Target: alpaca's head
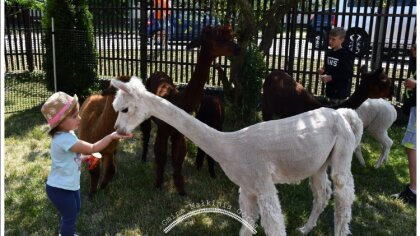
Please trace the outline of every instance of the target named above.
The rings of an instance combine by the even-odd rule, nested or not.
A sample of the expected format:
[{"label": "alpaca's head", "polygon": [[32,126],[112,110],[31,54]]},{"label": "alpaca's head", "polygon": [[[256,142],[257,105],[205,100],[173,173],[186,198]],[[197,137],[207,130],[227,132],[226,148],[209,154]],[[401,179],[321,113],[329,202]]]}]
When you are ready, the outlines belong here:
[{"label": "alpaca's head", "polygon": [[208,26],[204,28],[199,36],[191,41],[186,47],[188,49],[196,48],[201,46],[201,50],[206,50],[206,52],[210,54],[210,56],[215,58],[221,56],[234,56],[240,54],[240,46],[234,42],[234,35],[232,27],[229,24],[224,26]]},{"label": "alpaca's head", "polygon": [[144,96],[146,96],[146,89],[142,82],[138,77],[132,76],[129,82],[125,83],[121,81],[115,79],[111,80],[111,85],[119,89],[114,100],[113,105],[114,110],[119,113],[115,125],[115,127],[119,133],[126,133],[130,132],[145,120],[150,118],[149,112],[149,108],[144,104]]},{"label": "alpaca's head", "polygon": [[[105,87],[106,88],[102,90],[101,95],[104,96],[112,96],[116,95],[117,91],[117,88],[111,85],[111,81],[109,80],[105,80],[101,81],[102,85],[102,87]],[[129,81],[131,77],[129,76],[124,75],[122,76],[117,77],[117,80],[119,80],[123,82],[127,82]]]},{"label": "alpaca's head", "polygon": [[370,72],[368,72],[365,70],[361,69],[361,75],[362,79],[361,80],[360,87],[365,88],[368,93],[369,94],[367,94],[369,98],[387,98],[392,97],[393,93],[393,89],[392,82],[388,77],[386,73],[384,72],[382,68],[380,68]]}]

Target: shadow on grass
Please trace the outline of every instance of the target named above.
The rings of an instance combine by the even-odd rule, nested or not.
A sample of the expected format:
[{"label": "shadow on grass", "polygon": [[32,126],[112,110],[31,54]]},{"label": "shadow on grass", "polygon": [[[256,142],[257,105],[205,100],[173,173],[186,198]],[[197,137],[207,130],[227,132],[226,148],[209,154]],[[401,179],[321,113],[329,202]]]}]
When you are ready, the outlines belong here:
[{"label": "shadow on grass", "polygon": [[5,139],[13,136],[23,136],[27,133],[32,131],[35,126],[40,125],[47,124],[44,117],[42,115],[41,110],[41,105],[34,107],[25,111],[14,113],[10,115],[6,115],[5,120]]}]

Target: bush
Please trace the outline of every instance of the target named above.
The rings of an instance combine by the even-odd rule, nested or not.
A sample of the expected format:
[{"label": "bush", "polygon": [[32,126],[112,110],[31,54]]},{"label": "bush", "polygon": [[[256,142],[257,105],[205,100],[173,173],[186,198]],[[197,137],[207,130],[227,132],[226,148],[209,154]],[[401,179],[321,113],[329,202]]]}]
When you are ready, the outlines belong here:
[{"label": "bush", "polygon": [[260,121],[257,111],[258,104],[260,103],[261,98],[262,82],[266,75],[266,69],[263,55],[259,50],[256,44],[252,43],[248,47],[246,53],[244,63],[241,70],[239,78],[239,85],[236,89],[236,97],[234,103],[227,102],[228,111],[227,112],[226,118],[233,119],[234,128],[241,128],[256,123]]},{"label": "bush", "polygon": [[48,0],[46,6],[45,17],[43,17],[43,24],[47,31],[45,40],[46,48],[46,55],[44,59],[44,68],[46,75],[48,89],[54,90],[53,59],[51,25],[51,17],[54,17],[55,31],[55,48],[56,62],[57,90],[66,92],[71,95],[76,94],[82,99],[89,95],[89,91],[97,76],[97,56],[94,41],[92,16],[88,9],[88,5],[86,0],[65,1],[61,0]]}]

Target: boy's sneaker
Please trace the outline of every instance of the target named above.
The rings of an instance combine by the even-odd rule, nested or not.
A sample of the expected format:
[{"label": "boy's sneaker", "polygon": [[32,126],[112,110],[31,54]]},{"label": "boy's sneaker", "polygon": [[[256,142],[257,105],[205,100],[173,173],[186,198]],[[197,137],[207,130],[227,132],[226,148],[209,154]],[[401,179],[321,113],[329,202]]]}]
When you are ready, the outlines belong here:
[{"label": "boy's sneaker", "polygon": [[408,184],[405,189],[403,191],[398,194],[394,194],[391,196],[400,199],[405,203],[411,204],[415,206],[416,206],[416,194],[414,194],[410,189]]}]

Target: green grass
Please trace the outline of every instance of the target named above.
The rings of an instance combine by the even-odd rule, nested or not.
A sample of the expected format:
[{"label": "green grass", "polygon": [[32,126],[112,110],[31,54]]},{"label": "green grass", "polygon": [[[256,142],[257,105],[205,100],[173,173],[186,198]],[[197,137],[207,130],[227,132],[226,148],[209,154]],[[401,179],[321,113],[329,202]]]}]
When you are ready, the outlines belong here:
[{"label": "green grass", "polygon": [[[206,162],[202,171],[197,171],[194,166],[195,147],[190,142],[183,172],[186,178],[186,189],[189,195],[183,198],[177,194],[171,179],[171,165],[168,159],[163,190],[153,189],[154,175],[153,153],[150,147],[150,160],[145,164],[137,159],[141,152],[141,133],[136,130],[134,139],[121,141],[117,154],[117,172],[113,180],[105,191],[100,191],[93,201],[88,200],[87,195],[90,183],[87,169],[83,168],[81,182],[82,206],[76,229],[82,235],[164,235],[163,229],[168,226],[171,219],[181,212],[188,212],[198,208],[192,205],[214,201],[225,209],[235,213],[238,209],[238,187],[228,180],[220,168],[216,169],[217,179],[213,180],[209,176]],[[45,192],[45,184],[50,165],[49,148],[50,139],[44,132],[47,127],[38,107],[24,112],[12,114],[5,116],[5,235],[58,235],[59,227],[59,215],[47,198]],[[379,155],[379,146],[366,134],[363,140],[363,152],[368,167],[362,168],[356,160],[351,164],[355,179],[356,197],[352,212],[353,218],[350,225],[353,235],[416,235],[416,209],[390,197],[394,193],[399,192],[408,181],[407,159],[404,150],[399,143],[404,133],[404,128],[395,126],[389,131],[394,143],[388,162],[377,170],[373,168]],[[312,197],[307,180],[295,185],[278,185],[279,195],[286,221],[288,235],[299,235],[296,229],[304,224],[310,213],[312,202]],[[225,215],[208,213],[194,216],[174,227],[168,235],[237,235],[241,226],[239,222]],[[333,200],[322,213],[311,235],[333,235]],[[259,225],[257,235],[264,235],[263,230]]]}]

